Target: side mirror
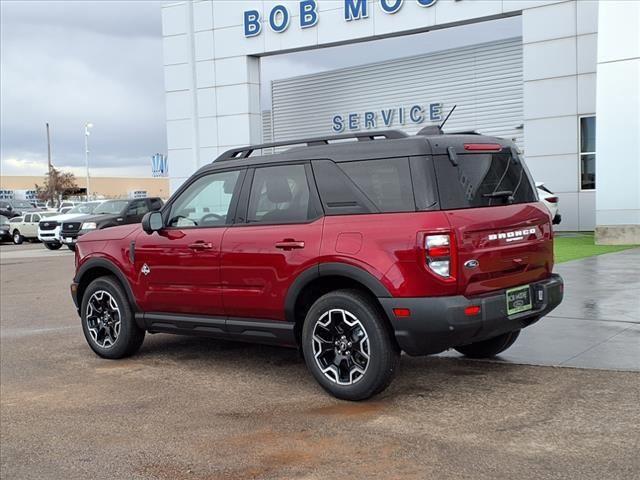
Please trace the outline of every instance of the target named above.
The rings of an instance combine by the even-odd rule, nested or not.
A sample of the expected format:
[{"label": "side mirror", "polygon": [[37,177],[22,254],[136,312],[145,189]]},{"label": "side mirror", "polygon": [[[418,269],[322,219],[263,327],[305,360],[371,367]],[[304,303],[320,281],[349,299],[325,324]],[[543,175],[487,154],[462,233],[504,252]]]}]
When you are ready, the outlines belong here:
[{"label": "side mirror", "polygon": [[145,214],[142,220],[142,227],[144,231],[148,234],[152,234],[153,232],[161,230],[163,227],[163,221],[162,214],[158,211],[153,211]]}]

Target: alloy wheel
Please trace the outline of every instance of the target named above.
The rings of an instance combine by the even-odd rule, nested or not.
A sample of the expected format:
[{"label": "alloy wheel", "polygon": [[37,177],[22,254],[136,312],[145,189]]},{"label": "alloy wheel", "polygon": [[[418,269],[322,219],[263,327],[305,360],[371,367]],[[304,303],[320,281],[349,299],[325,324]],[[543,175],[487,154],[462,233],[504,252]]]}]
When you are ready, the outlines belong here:
[{"label": "alloy wheel", "polygon": [[355,315],[344,309],[330,309],[320,316],[313,327],[312,346],[314,356],[316,363],[326,378],[339,385],[351,385],[362,379],[368,367],[370,359],[370,347],[368,335],[364,327]]},{"label": "alloy wheel", "polygon": [[101,348],[109,348],[114,345],[120,332],[121,320],[120,310],[116,301],[110,293],[104,290],[98,290],[92,294],[87,304],[86,319],[88,330],[94,342]]}]

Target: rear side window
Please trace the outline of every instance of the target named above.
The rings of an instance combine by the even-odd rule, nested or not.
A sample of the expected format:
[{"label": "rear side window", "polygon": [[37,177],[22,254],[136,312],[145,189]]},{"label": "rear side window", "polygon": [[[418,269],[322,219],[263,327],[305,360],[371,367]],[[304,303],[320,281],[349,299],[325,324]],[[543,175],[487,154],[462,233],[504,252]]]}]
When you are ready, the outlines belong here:
[{"label": "rear side window", "polygon": [[314,161],[313,166],[316,181],[326,215],[371,213],[380,212],[400,212],[415,211],[415,205],[408,158],[395,158],[393,159],[384,159],[335,163],[328,160]]},{"label": "rear side window", "polygon": [[527,203],[537,201],[537,197],[530,177],[525,165],[519,157],[514,157],[509,153],[486,153],[481,154],[461,154],[457,156],[457,166],[453,165],[448,156],[442,155],[434,157],[441,209],[457,209],[496,206],[514,203]]},{"label": "rear side window", "polygon": [[338,163],[339,166],[353,182],[375,205],[380,212],[400,212],[415,211],[415,205],[408,158],[396,158],[392,159],[386,159],[350,162]]}]

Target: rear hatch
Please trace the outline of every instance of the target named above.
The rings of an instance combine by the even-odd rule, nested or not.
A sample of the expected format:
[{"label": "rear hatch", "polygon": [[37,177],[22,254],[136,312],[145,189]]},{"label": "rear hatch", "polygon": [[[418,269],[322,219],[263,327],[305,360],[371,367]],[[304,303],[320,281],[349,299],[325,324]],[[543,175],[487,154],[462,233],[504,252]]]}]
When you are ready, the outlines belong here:
[{"label": "rear hatch", "polygon": [[497,290],[526,284],[549,277],[553,267],[553,249],[551,224],[548,211],[538,200],[534,184],[524,163],[515,150],[505,145],[482,143],[482,137],[473,140],[478,143],[459,145],[459,153],[450,146],[448,155],[434,155],[434,165],[439,193],[440,207],[446,214],[456,241],[457,258],[456,275],[459,293],[469,296],[478,295]]}]

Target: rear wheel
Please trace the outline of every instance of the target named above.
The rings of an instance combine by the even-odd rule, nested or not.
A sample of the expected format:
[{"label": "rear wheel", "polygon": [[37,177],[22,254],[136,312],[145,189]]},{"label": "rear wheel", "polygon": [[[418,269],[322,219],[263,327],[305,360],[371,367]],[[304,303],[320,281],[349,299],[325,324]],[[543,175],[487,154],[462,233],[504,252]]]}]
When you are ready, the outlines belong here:
[{"label": "rear wheel", "polygon": [[57,250],[61,248],[62,244],[53,242],[44,242],[45,249],[46,248],[50,250]]},{"label": "rear wheel", "polygon": [[15,229],[12,236],[13,242],[14,244],[19,245],[23,243],[24,239],[24,238],[19,231],[19,230]]},{"label": "rear wheel", "polygon": [[313,304],[306,317],[302,334],[303,351],[306,363],[310,371],[323,388],[336,397],[347,400],[364,400],[384,390],[391,382],[399,364],[400,353],[389,327],[385,321],[381,309],[367,296],[356,290],[340,290],[323,295]]},{"label": "rear wheel", "polygon": [[455,350],[464,355],[471,358],[489,358],[497,355],[511,347],[520,334],[520,330],[507,333],[482,341],[463,346],[455,347]]},{"label": "rear wheel", "polygon": [[123,288],[114,277],[100,277],[90,283],[83,295],[81,309],[81,318],[84,335],[89,345],[94,352],[103,358],[116,359],[126,357],[131,355],[139,349],[144,339],[145,331],[136,324],[134,316]]}]

